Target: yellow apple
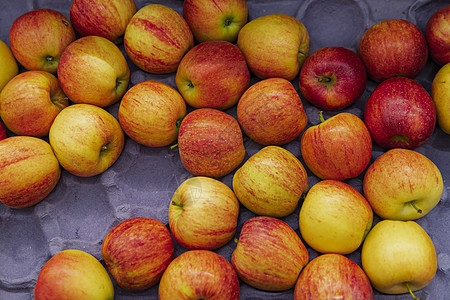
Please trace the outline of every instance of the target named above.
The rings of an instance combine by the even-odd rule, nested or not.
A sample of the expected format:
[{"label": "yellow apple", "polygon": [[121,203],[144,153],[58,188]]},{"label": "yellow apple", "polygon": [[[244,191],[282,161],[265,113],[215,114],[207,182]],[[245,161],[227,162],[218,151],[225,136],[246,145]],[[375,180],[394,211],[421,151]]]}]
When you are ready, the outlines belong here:
[{"label": "yellow apple", "polygon": [[447,63],[437,72],[432,82],[431,95],[436,107],[437,119],[438,124],[445,133],[450,134],[450,63]]},{"label": "yellow apple", "polygon": [[3,88],[11,79],[17,75],[19,71],[17,62],[10,48],[4,42],[0,40],[0,65],[2,66],[0,70],[0,93]]}]

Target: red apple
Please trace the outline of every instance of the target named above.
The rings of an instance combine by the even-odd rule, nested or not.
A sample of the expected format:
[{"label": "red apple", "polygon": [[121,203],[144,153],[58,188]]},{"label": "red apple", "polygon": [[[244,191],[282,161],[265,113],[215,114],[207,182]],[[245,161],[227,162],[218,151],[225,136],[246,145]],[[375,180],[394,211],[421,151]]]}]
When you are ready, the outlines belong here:
[{"label": "red apple", "polygon": [[299,87],[300,91],[305,98],[314,105],[321,109],[328,110],[340,110],[349,106],[355,102],[362,94],[365,90],[367,77],[365,68],[359,56],[351,50],[343,47],[325,47],[316,51],[306,59],[301,69],[299,77]]},{"label": "red apple", "polygon": [[428,45],[429,53],[431,57],[438,65],[442,66],[450,62],[450,5],[447,5],[434,13],[430,18],[427,23],[425,31],[425,35]]},{"label": "red apple", "polygon": [[390,19],[379,22],[371,27],[364,33],[359,42],[359,54],[371,79],[377,82],[396,76],[404,76],[410,78],[416,77],[423,70],[428,58],[428,47],[424,36],[416,25],[406,20],[400,19]]},{"label": "red apple", "polygon": [[0,122],[0,140],[2,140],[8,137],[7,136],[6,130],[2,122]]},{"label": "red apple", "polygon": [[396,77],[384,81],[376,87],[370,96],[366,104],[364,114],[364,120],[374,142],[387,149],[398,148],[414,149],[426,143],[431,136],[434,130],[436,122],[436,111],[434,103],[431,97],[425,89],[418,83],[411,79],[403,77]]}]

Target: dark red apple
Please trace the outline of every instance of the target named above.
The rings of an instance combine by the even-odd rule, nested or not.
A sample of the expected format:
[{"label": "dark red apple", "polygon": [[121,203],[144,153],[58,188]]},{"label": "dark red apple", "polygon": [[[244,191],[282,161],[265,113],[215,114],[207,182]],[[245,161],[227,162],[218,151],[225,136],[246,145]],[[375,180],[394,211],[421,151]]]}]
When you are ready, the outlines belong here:
[{"label": "dark red apple", "polygon": [[431,57],[438,65],[442,66],[450,62],[450,5],[447,5],[434,13],[430,18],[427,23],[425,31],[425,35],[428,45],[429,53]]},{"label": "dark red apple", "polygon": [[7,136],[6,130],[2,122],[0,122],[0,140],[5,139]]}]

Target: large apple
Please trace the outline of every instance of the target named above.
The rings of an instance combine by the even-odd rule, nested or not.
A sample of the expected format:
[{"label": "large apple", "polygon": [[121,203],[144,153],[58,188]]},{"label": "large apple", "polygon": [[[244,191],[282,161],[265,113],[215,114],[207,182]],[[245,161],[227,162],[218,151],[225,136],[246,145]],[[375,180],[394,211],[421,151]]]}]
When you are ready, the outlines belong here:
[{"label": "large apple", "polygon": [[22,136],[13,136],[0,141],[0,201],[7,206],[13,208],[22,208],[29,207],[43,200],[54,188],[60,179],[61,171],[59,163],[52,150],[51,146],[45,141],[36,137]]},{"label": "large apple", "polygon": [[435,105],[436,111],[437,122],[439,126],[442,130],[448,134],[450,134],[450,63],[448,63],[440,68],[436,74],[432,82],[431,92],[431,96]]},{"label": "large apple", "polygon": [[243,53],[248,64],[249,69],[259,78],[264,79],[274,77],[280,77],[290,81],[296,77],[309,52],[309,35],[305,26],[297,18],[284,14],[269,14],[255,19],[247,23],[240,31],[238,36],[237,45]]},{"label": "large apple", "polygon": [[431,57],[438,65],[442,66],[450,62],[450,5],[447,5],[436,11],[429,19],[426,26],[425,31],[425,37],[428,45],[429,53]]},{"label": "large apple", "polygon": [[4,42],[0,40],[0,64],[2,67],[0,70],[0,93],[4,86],[14,77],[18,74],[19,70],[17,62],[10,48]]},{"label": "large apple", "polygon": [[437,268],[437,260],[435,248],[432,241],[424,229],[414,221],[382,220],[374,226],[367,236],[363,244],[361,254],[362,267],[375,289],[386,294],[401,294],[416,291],[423,288],[431,282],[435,275]]},{"label": "large apple", "polygon": [[302,269],[308,262],[309,256],[306,248],[297,234],[288,224],[281,220],[276,218],[264,216],[258,216],[250,219],[244,223],[235,249],[232,254],[231,262],[238,275],[244,282],[253,287],[268,291],[283,291],[294,287]]},{"label": "large apple", "polygon": [[26,13],[18,17],[13,23],[10,29],[9,34],[10,44],[12,52],[17,60],[28,70],[41,70],[56,74],[60,58],[65,48],[76,39],[74,30],[68,19],[59,12],[52,9],[40,8]]},{"label": "large apple", "polygon": [[365,68],[359,56],[351,50],[343,47],[325,47],[316,51],[306,59],[301,69],[299,77],[299,89],[303,96],[311,103],[320,109],[329,110],[341,110],[351,105],[362,95],[365,90],[367,77]]},{"label": "large apple", "polygon": [[128,87],[130,72],[126,59],[119,48],[112,42],[105,38],[97,36],[87,36],[76,40],[67,47],[61,56],[58,68],[58,77],[61,86],[67,96],[75,103],[93,104],[102,107],[110,106],[120,100],[125,93]]},{"label": "large apple", "polygon": [[289,215],[297,208],[299,200],[308,190],[309,186],[308,177],[305,169],[302,164],[292,153],[285,149],[277,146],[266,146],[252,156],[235,172],[232,183],[234,192],[241,203],[251,211],[259,215],[263,215],[275,217],[283,217]]},{"label": "large apple", "polygon": [[227,175],[237,168],[241,163],[245,156],[245,151],[241,129],[236,119],[224,112],[216,109],[208,108],[201,108],[192,111],[184,118],[180,126],[178,141],[179,154],[183,165],[193,175],[217,178]]},{"label": "large apple", "polygon": [[105,237],[102,244],[102,256],[109,271],[120,287],[132,291],[141,291],[157,284],[165,270],[174,257],[174,246],[171,234],[167,228],[161,221],[146,217],[134,217],[119,223],[110,230]]},{"label": "large apple", "polygon": [[234,193],[229,187],[220,181],[212,178],[199,176],[190,178],[182,182],[177,189],[172,197],[169,208],[169,224],[172,234],[177,242],[182,246],[188,249],[199,249],[214,250],[224,245],[234,237],[237,226],[239,211],[239,202]]},{"label": "large apple", "polygon": [[370,165],[365,174],[363,182],[364,195],[371,205],[376,214],[385,219],[408,220],[413,220],[424,216],[437,205],[443,193],[443,181],[441,173],[436,165],[429,159],[425,156],[413,150],[396,148],[388,151],[381,155]]},{"label": "large apple", "polygon": [[360,40],[358,48],[359,54],[364,64],[369,77],[376,82],[380,82],[389,78],[396,76],[404,76],[410,78],[414,78],[423,70],[428,58],[428,47],[424,36],[417,26],[407,20],[399,19],[389,19],[377,23],[365,31]]},{"label": "large apple", "polygon": [[239,281],[235,271],[229,261],[220,255],[208,250],[191,250],[181,254],[172,261],[167,268],[162,277],[159,286],[158,294],[160,300],[185,299],[206,299],[229,300],[238,300],[240,293]]},{"label": "large apple", "polygon": [[3,121],[10,131],[18,135],[25,135],[39,137],[44,137],[48,135],[51,126],[55,118],[59,113],[63,109],[69,105],[69,101],[59,84],[58,79],[52,74],[47,71],[26,71],[19,74],[9,81],[0,94],[0,115]]},{"label": "large apple", "polygon": [[167,84],[154,80],[148,80],[139,83],[130,88],[123,97],[120,103],[118,114],[118,119],[121,126],[125,133],[132,139],[138,143],[150,147],[162,147],[171,144],[177,140],[179,127],[186,114],[186,104],[179,92]]},{"label": "large apple", "polygon": [[179,63],[186,52],[193,47],[194,43],[192,32],[184,19],[178,12],[167,6],[159,4],[149,4],[138,10],[129,22],[124,35],[124,44],[126,52],[135,65],[145,71],[151,73],[170,73],[176,71]]},{"label": "large apple", "polygon": [[62,167],[74,175],[84,177],[89,177],[97,175],[103,172],[111,166],[119,158],[124,146],[124,134],[118,121],[109,113],[105,110],[97,106],[88,104],[76,104],[67,107],[60,112],[55,119],[50,129],[49,136],[50,143]]},{"label": "large apple", "polygon": [[175,78],[178,89],[183,97],[189,105],[195,108],[199,108],[208,107],[223,110],[227,109],[236,104],[241,96],[249,86],[250,76],[246,61],[240,49],[230,42],[222,41],[207,41],[197,45],[188,52],[182,59],[178,67]]},{"label": "large apple", "polygon": [[114,300],[114,287],[110,278],[107,272],[101,263],[93,256],[85,251],[74,249],[68,249],[58,253],[48,260],[41,269],[35,285],[34,294],[34,300],[52,299],[83,300],[95,299],[102,300]]},{"label": "large apple", "polygon": [[315,175],[321,179],[326,179],[343,180],[356,177],[364,171],[370,162],[372,151],[372,140],[369,132],[366,126],[362,120],[351,113],[342,112],[324,121],[321,111],[320,116],[322,122],[317,125],[309,127],[304,133],[301,139],[301,152],[306,165]]},{"label": "large apple", "polygon": [[398,148],[414,149],[426,143],[430,138],[434,131],[436,120],[436,109],[430,94],[417,82],[411,79],[403,77],[396,77],[385,80],[377,86],[370,96],[365,106],[364,115],[364,121],[369,131],[374,142],[387,149]]},{"label": "large apple", "polygon": [[196,41],[201,42],[216,40],[221,40],[231,42],[235,42],[242,27],[247,23],[248,13],[247,3],[246,0],[221,0],[217,1],[201,0],[187,0],[183,2],[183,15],[191,30]]},{"label": "large apple", "polygon": [[300,135],[306,127],[307,123],[307,116],[304,110],[300,97],[291,82],[282,78],[268,78],[260,81],[254,84],[246,90],[239,100],[237,107],[237,118],[240,125],[243,130],[251,139],[260,144],[265,145],[282,145],[292,141]]}]

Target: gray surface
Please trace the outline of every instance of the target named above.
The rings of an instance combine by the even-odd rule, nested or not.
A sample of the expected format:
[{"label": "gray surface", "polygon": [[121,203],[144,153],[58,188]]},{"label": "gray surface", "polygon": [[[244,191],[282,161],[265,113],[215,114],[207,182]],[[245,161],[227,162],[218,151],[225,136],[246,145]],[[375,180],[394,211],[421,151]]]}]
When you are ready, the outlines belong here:
[{"label": "gray surface", "polygon": [[[168,210],[170,198],[180,183],[192,176],[183,168],[176,148],[146,148],[127,138],[123,153],[113,167],[101,175],[90,178],[79,178],[64,171],[61,179],[54,191],[40,203],[30,208],[15,211],[0,204],[0,299],[31,299],[35,282],[41,267],[51,256],[64,249],[74,248],[86,251],[102,261],[101,243],[108,231],[119,222],[131,217],[144,216],[156,218],[168,225]],[[271,13],[283,13],[295,16],[304,23],[311,37],[310,48],[311,52],[326,46],[343,46],[356,51],[359,39],[366,29],[382,19],[401,18],[414,22],[423,32],[427,21],[433,12],[450,3],[446,1],[419,0],[379,1],[320,0],[316,1],[290,1],[248,0],[249,20]],[[450,180],[450,137],[437,127],[430,141],[416,150],[431,159],[441,170],[444,180],[444,192],[440,203],[426,216],[417,222],[428,232],[435,245],[438,257],[438,270],[435,278],[427,287],[415,294],[422,299],[444,300],[450,298],[450,242],[448,231],[450,224],[449,202]],[[0,0],[0,39],[8,43],[8,31],[14,19],[33,9],[48,7],[59,11],[68,17],[71,0],[22,0],[10,1]],[[293,290],[280,293],[269,293],[257,290],[241,282],[241,299],[293,299]],[[175,87],[174,74],[162,75],[151,75],[140,70],[129,61],[132,72],[130,86],[148,79],[156,79]],[[140,293],[127,292],[116,286],[116,299],[157,299],[157,286]],[[431,60],[416,80],[430,92],[432,79],[439,68]],[[362,118],[364,104],[376,86],[374,82],[368,81],[366,91],[358,101],[346,110]],[[316,108],[302,100],[309,120],[308,127],[319,122]],[[245,137],[247,158],[257,152],[262,147]],[[301,160],[299,138],[284,146]],[[229,260],[234,247],[234,241],[215,251]],[[298,208],[293,214],[283,219],[298,232]],[[411,299],[409,294],[390,296],[375,292],[375,299]],[[254,214],[242,207],[239,218],[239,227]],[[346,181],[362,193],[362,176]],[[172,1],[163,2],[181,13],[182,1]],[[360,264],[360,249],[347,256]],[[382,148],[374,146],[372,161],[384,152]],[[119,103],[107,108],[117,118]],[[231,187],[232,177],[231,173],[220,180]],[[138,9],[147,4],[163,1],[136,1]],[[311,186],[319,180],[308,172]],[[176,256],[186,251],[176,244]],[[236,117],[236,106],[226,111]],[[311,259],[317,256],[316,252],[308,248]],[[298,75],[292,82],[298,91]],[[325,118],[337,114],[326,112]],[[376,216],[374,222],[380,221]]]}]

